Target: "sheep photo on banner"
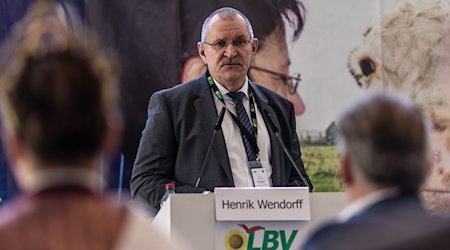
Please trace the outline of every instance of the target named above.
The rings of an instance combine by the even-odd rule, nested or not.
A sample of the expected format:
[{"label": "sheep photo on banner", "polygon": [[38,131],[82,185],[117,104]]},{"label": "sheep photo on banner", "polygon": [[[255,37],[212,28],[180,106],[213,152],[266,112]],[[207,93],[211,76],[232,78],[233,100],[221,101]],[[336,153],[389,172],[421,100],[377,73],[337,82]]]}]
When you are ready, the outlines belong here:
[{"label": "sheep photo on banner", "polygon": [[342,1],[320,0],[305,0],[308,11],[306,26],[299,42],[291,47],[292,67],[300,67],[302,74],[302,84],[299,88],[308,110],[298,120],[298,127],[302,145],[303,159],[317,191],[336,191],[344,190],[338,178],[338,163],[333,144],[332,132],[336,115],[356,96],[376,91],[387,91],[411,97],[420,105],[429,117],[432,137],[431,154],[432,167],[426,183],[422,189],[422,196],[428,208],[437,212],[450,213],[450,116],[450,0],[411,0],[407,1],[395,0],[367,1],[348,0]]}]

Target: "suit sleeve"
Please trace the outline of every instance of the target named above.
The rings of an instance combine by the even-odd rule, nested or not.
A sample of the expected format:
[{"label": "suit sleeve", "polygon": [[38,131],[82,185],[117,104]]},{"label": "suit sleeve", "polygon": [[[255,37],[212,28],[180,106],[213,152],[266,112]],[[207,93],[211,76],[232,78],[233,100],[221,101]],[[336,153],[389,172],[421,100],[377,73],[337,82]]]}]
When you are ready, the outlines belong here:
[{"label": "suit sleeve", "polygon": [[[193,187],[179,183],[174,180],[174,172],[178,150],[172,117],[164,97],[161,93],[157,92],[150,99],[148,109],[148,116],[145,127],[143,131],[133,168],[130,184],[131,193],[134,198],[154,208],[159,209],[159,203],[165,191],[164,187],[166,183],[173,182],[176,186],[176,192],[193,192]],[[204,189],[199,188],[196,192],[202,192]]]},{"label": "suit sleeve", "polygon": [[164,187],[165,183],[171,182],[170,177],[173,176],[173,172],[176,156],[176,148],[174,135],[167,106],[163,97],[160,93],[155,93],[150,99],[148,107],[148,115],[145,127],[143,131],[133,168],[132,174],[130,182],[131,191],[133,198],[137,199],[153,207],[158,208],[158,204],[164,193]]},{"label": "suit sleeve", "polygon": [[[305,169],[301,156],[301,151],[297,133],[296,132],[296,122],[294,110],[292,103],[290,106],[289,120],[291,131],[290,129],[289,144],[291,149],[291,153],[302,175],[307,182],[311,192],[313,189],[313,185],[308,176]],[[288,185],[291,186],[306,186],[306,184],[300,177],[298,173],[294,167],[292,167]]]}]

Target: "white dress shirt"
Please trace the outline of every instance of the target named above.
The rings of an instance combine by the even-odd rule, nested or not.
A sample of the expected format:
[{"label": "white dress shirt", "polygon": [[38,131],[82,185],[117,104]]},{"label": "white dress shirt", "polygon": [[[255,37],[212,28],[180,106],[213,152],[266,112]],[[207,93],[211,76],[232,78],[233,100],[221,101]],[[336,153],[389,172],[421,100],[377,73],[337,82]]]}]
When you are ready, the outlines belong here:
[{"label": "white dress shirt", "polygon": [[[234,122],[229,112],[231,112],[237,116],[234,102],[227,94],[229,91],[222,85],[215,80],[214,79],[219,91],[222,95],[227,108],[229,111],[226,112],[221,126],[226,145],[235,187],[254,187],[252,176],[250,170],[246,152],[239,127]],[[272,174],[272,168],[270,165],[270,155],[271,151],[270,138],[265,123],[256,103],[255,101],[255,105],[257,120],[257,142],[259,150],[259,156],[261,164],[268,176],[270,186],[272,186],[271,176]],[[245,97],[243,100],[243,104],[248,116],[250,112],[248,90],[249,87],[248,80],[247,78],[243,86],[239,91],[245,92]],[[224,105],[211,91],[218,114]]]}]

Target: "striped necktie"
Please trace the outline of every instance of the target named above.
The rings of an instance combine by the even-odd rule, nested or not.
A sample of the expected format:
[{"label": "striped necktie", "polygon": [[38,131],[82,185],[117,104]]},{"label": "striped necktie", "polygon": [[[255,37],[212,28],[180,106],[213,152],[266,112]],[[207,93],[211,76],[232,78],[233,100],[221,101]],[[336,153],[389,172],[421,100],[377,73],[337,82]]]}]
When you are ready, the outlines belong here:
[{"label": "striped necktie", "polygon": [[[248,115],[243,105],[243,99],[246,95],[242,92],[229,92],[227,95],[232,98],[235,104],[236,108],[237,115],[240,122],[243,126],[249,133],[250,135],[254,135],[251,123],[250,122]],[[245,135],[241,133],[242,139],[246,150],[247,156],[249,161],[255,161],[258,153],[252,145]]]}]

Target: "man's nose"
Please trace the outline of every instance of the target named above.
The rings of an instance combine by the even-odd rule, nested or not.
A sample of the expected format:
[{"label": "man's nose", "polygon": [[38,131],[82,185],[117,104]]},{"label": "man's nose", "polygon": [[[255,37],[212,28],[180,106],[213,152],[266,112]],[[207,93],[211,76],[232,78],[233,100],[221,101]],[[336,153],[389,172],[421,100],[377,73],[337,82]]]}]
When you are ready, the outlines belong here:
[{"label": "man's nose", "polygon": [[232,43],[228,43],[225,49],[224,55],[229,58],[232,58],[236,56],[237,55],[237,51],[235,47],[234,47]]}]

